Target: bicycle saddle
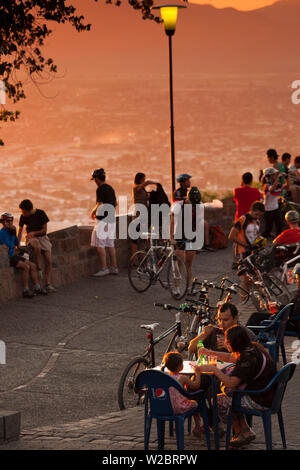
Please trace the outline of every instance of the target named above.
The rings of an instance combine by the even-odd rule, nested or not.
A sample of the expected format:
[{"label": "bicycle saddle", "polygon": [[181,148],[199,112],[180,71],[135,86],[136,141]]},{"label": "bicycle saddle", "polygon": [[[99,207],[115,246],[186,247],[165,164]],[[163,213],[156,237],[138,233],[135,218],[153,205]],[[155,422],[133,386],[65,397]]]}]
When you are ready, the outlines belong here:
[{"label": "bicycle saddle", "polygon": [[154,331],[154,330],[158,325],[159,327],[159,323],[154,323],[152,324],[146,325],[142,324],[144,325],[140,325],[140,327],[145,329],[148,330]]}]

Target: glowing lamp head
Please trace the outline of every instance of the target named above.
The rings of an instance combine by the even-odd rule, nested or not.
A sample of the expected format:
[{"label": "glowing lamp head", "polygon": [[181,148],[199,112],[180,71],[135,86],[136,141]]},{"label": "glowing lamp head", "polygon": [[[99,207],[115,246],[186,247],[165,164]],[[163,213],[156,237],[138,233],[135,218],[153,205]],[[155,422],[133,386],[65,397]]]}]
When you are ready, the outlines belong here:
[{"label": "glowing lamp head", "polygon": [[170,36],[174,34],[176,27],[177,18],[178,14],[178,8],[186,8],[185,6],[179,5],[167,5],[163,6],[156,6],[151,9],[160,9],[161,17],[164,23],[164,27],[166,34]]},{"label": "glowing lamp head", "polygon": [[171,7],[162,7],[161,10],[161,15],[162,19],[164,22],[164,26],[166,34],[174,34],[176,27],[177,18],[178,14],[178,9],[179,8],[170,6]]}]

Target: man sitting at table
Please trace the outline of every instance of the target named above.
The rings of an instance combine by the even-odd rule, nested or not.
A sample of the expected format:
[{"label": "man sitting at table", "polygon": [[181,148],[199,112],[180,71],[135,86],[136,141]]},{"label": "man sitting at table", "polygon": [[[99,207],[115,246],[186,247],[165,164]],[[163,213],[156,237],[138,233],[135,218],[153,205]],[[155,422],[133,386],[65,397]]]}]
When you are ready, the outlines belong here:
[{"label": "man sitting at table", "polygon": [[[210,324],[205,327],[203,332],[198,336],[193,339],[189,344],[189,348],[188,349],[189,353],[197,355],[197,346],[200,340],[202,341],[205,348],[215,351],[221,351],[226,352],[228,351],[224,341],[224,334],[227,329],[231,327],[239,324],[239,318],[238,311],[237,307],[233,304],[228,302],[221,305],[218,310],[217,319],[220,326]],[[252,340],[254,337],[254,333],[247,329]]]}]

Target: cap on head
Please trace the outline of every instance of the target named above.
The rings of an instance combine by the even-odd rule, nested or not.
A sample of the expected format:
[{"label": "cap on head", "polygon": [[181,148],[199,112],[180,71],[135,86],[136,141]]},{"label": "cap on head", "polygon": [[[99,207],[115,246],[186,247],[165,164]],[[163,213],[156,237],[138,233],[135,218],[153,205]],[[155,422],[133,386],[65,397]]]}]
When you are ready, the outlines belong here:
[{"label": "cap on head", "polygon": [[0,222],[3,223],[8,220],[13,221],[13,217],[14,218],[12,214],[7,212],[5,213],[4,213],[1,215]]},{"label": "cap on head", "polygon": [[90,179],[93,180],[96,178],[100,178],[104,176],[105,178],[105,170],[102,168],[98,169],[95,169],[92,174]]},{"label": "cap on head", "polygon": [[192,204],[199,204],[201,201],[201,194],[198,188],[194,186],[192,187],[191,187],[187,194],[187,200]]},{"label": "cap on head", "polygon": [[188,174],[181,174],[176,178],[178,182],[183,182],[191,178],[192,176]]},{"label": "cap on head", "polygon": [[295,223],[299,222],[300,217],[298,212],[294,210],[290,210],[292,211],[288,211],[285,215],[285,218],[286,222]]},{"label": "cap on head", "polygon": [[263,170],[263,175],[266,176],[270,176],[279,172],[278,171],[277,169],[272,167],[269,167]]}]

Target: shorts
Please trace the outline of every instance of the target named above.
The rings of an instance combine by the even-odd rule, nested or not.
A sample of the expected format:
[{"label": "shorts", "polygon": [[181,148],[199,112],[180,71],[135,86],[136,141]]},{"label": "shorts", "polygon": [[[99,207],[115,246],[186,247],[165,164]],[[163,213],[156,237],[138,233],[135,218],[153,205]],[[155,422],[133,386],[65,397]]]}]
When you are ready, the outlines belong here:
[{"label": "shorts", "polygon": [[43,236],[33,238],[28,241],[28,245],[30,245],[32,240],[37,240],[39,244],[42,251],[47,251],[51,252],[52,246],[52,245],[47,235],[43,235]]},{"label": "shorts", "polygon": [[91,240],[91,246],[95,247],[104,248],[108,247],[109,248],[113,248],[114,246],[115,235],[116,225],[115,223],[111,223],[100,221],[98,221],[92,233]]},{"label": "shorts", "polygon": [[20,261],[25,262],[26,260],[25,258],[19,255],[12,255],[14,256],[10,257],[10,266],[12,267],[16,267],[17,265]]}]

